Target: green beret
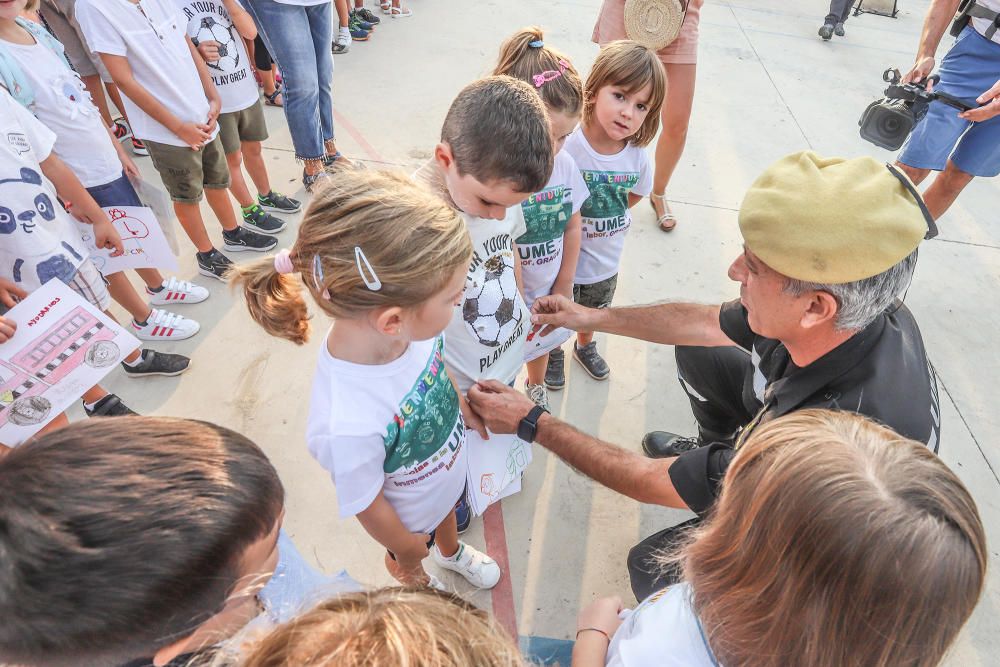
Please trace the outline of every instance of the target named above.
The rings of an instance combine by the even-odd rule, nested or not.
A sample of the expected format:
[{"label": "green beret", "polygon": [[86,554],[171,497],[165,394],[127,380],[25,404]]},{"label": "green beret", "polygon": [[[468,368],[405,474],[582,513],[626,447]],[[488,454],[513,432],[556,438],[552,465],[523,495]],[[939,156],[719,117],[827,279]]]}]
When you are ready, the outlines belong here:
[{"label": "green beret", "polygon": [[831,284],[852,282],[882,273],[906,258],[924,238],[929,228],[921,206],[899,178],[883,163],[869,157],[850,159],[820,157],[809,150],[786,156],[772,165],[752,184],[741,205],[738,219],[746,248],[779,273],[802,281]]}]

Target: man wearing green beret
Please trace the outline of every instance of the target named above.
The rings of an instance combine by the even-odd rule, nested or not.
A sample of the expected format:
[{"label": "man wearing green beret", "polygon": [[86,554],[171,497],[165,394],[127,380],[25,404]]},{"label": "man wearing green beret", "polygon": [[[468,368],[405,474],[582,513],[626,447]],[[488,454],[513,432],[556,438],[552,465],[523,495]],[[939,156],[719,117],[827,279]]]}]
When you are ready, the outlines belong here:
[{"label": "man wearing green beret", "polygon": [[[547,414],[538,414],[523,395],[497,382],[481,382],[469,391],[470,404],[493,432],[527,435],[599,483],[642,502],[692,510],[701,515],[710,509],[735,449],[756,425],[802,408],[845,409],[868,416],[937,451],[940,423],[936,382],[915,319],[899,299],[911,282],[920,241],[936,234],[933,221],[909,179],[893,167],[869,158],[846,160],[803,152],[784,157],[765,171],[748,190],[738,216],[745,249],[731,264],[728,276],[740,285],[740,298],[717,306],[678,302],[597,310],[585,308],[556,295],[536,300],[532,321],[544,336],[553,327],[605,332],[675,346],[678,375],[699,425],[698,437],[685,437],[662,431],[648,433],[641,442],[646,457],[591,437]],[[633,549],[628,561],[638,600],[664,584],[648,571],[647,555],[677,539],[677,526],[652,536]]]}]

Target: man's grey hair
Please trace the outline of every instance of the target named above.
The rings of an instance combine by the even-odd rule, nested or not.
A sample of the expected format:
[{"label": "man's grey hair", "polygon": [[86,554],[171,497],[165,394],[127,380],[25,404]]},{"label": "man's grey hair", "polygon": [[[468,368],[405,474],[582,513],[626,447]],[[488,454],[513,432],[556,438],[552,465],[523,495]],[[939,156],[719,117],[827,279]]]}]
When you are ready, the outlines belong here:
[{"label": "man's grey hair", "polygon": [[838,284],[825,284],[808,282],[787,278],[784,291],[797,296],[807,291],[823,291],[832,295],[838,303],[835,325],[836,330],[860,330],[868,326],[908,288],[914,272],[918,253],[915,249],[911,254],[894,266],[877,275],[853,282]]}]

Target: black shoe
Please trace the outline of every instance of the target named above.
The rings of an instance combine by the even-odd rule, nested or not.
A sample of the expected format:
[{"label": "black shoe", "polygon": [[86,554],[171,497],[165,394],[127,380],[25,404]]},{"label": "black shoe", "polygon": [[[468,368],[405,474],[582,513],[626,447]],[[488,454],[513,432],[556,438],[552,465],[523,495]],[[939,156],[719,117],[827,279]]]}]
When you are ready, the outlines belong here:
[{"label": "black shoe", "polygon": [[274,213],[284,213],[289,214],[297,212],[301,209],[301,202],[272,190],[266,195],[258,195],[257,199],[260,207],[267,211]]},{"label": "black shoe", "polygon": [[833,24],[825,23],[818,31],[819,36],[825,41],[829,41],[832,37],[835,27]]},{"label": "black shoe", "polygon": [[287,224],[284,221],[272,215],[264,210],[260,205],[255,204],[246,209],[242,209],[242,224],[243,228],[254,232],[265,234],[275,234],[283,230]]},{"label": "black shoe", "polygon": [[356,8],[352,13],[361,20],[374,25],[380,24],[380,18],[366,8]]},{"label": "black shoe", "polygon": [[544,380],[545,387],[551,390],[557,391],[563,389],[565,385],[565,373],[564,369],[565,361],[565,355],[563,349],[556,347],[549,354]]},{"label": "black shoe", "polygon": [[228,258],[216,249],[213,249],[207,253],[197,253],[196,257],[199,269],[199,273],[206,276],[215,278],[222,281],[226,281],[228,271],[232,268],[233,264]]},{"label": "black shoe", "polygon": [[592,341],[581,348],[574,342],[574,356],[577,360],[591,377],[597,380],[606,380],[610,373],[610,369],[606,362],[596,349],[596,341]]},{"label": "black shoe", "polygon": [[190,364],[190,359],[182,355],[156,352],[150,349],[143,349],[141,353],[141,361],[132,367],[125,363],[121,364],[127,376],[132,377],[141,377],[157,375],[164,376],[176,376],[186,371]]},{"label": "black shoe", "polygon": [[277,246],[278,240],[240,227],[233,230],[223,230],[224,249],[235,252],[248,251],[265,252],[273,249]]},{"label": "black shoe", "polygon": [[845,36],[844,22],[840,22],[835,25],[834,30],[834,34],[840,37]]},{"label": "black shoe", "polygon": [[646,434],[641,442],[643,451],[648,458],[662,458],[675,457],[685,452],[699,448],[704,445],[698,438],[686,437],[663,431],[653,431]]},{"label": "black shoe", "polygon": [[88,417],[102,417],[127,416],[138,415],[124,404],[118,396],[109,393],[98,401],[91,410],[84,403],[84,408]]}]

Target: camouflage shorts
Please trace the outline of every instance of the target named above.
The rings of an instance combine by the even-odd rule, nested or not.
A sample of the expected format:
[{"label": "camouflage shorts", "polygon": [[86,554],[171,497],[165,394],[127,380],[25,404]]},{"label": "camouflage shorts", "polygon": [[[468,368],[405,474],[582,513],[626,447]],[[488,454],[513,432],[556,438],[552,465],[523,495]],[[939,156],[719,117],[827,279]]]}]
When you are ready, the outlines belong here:
[{"label": "camouflage shorts", "polygon": [[617,287],[618,274],[617,274],[596,283],[583,285],[578,284],[574,285],[573,292],[573,297],[575,302],[581,305],[592,308],[606,308],[610,306]]}]

